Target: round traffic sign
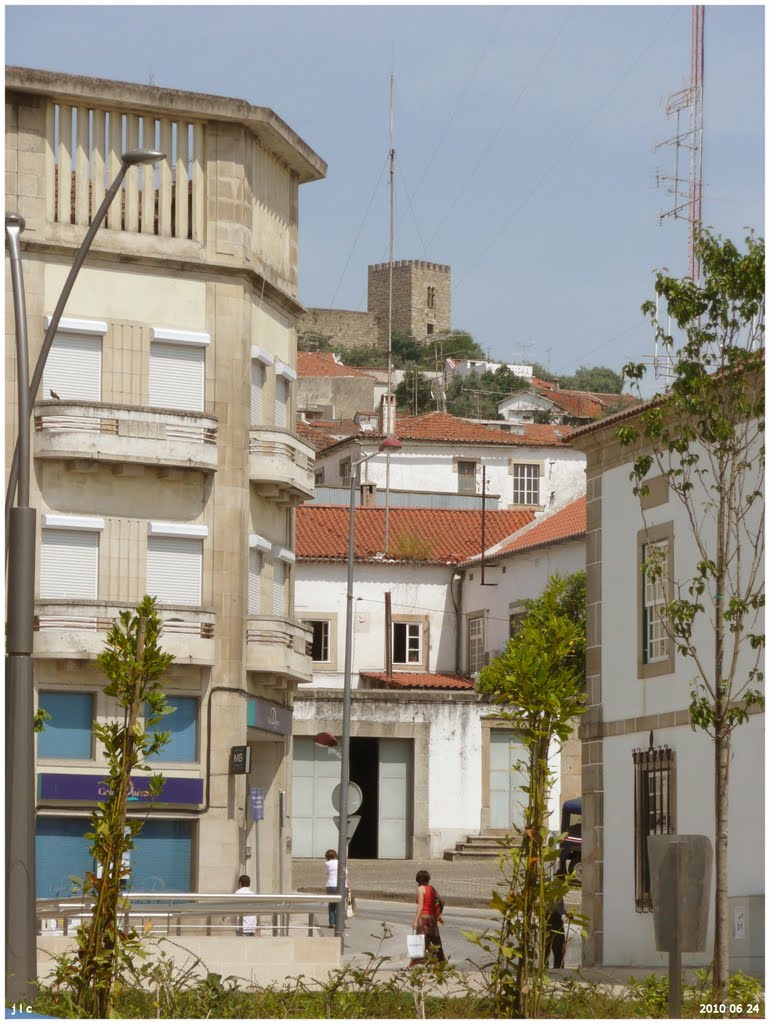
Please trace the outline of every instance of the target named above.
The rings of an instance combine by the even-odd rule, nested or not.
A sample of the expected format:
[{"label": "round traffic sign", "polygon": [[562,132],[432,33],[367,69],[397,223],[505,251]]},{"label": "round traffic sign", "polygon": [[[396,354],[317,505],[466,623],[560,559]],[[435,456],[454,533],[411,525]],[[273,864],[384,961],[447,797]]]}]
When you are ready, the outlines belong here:
[{"label": "round traffic sign", "polygon": [[[362,803],[363,795],[359,786],[353,782],[349,782],[348,787],[347,814],[353,814],[358,810]],[[338,784],[332,792],[332,802],[335,810],[340,812],[341,792],[341,784]]]}]

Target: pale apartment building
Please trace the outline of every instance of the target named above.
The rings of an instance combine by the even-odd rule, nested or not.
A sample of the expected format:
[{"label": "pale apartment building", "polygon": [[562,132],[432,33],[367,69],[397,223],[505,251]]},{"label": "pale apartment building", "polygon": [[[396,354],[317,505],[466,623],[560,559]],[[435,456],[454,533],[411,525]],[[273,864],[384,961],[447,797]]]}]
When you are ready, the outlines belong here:
[{"label": "pale apartment building", "polygon": [[[165,890],[232,891],[241,871],[264,893],[290,887],[289,793],[293,694],[298,683],[310,681],[309,632],[294,615],[294,508],[314,492],[312,449],[294,433],[296,405],[297,239],[299,186],[325,177],[326,163],[271,110],[234,99],[13,67],[6,69],[6,208],[26,218],[22,247],[32,364],[80,242],[120,163],[120,153],[141,146],[166,153],[155,169],[131,169],[90,252],[64,313],[33,408],[32,503],[38,510],[34,663],[36,702],[52,716],[37,740],[37,895],[64,895],[89,865],[85,832],[104,777],[104,758],[93,737],[92,721],[115,713],[95,663],[112,620],[148,592],[158,598],[164,624],[163,644],[176,658],[166,682],[173,713],[162,723],[172,739],[155,763],[167,780],[132,853],[132,888]],[[16,434],[13,303],[6,283],[6,461]],[[230,774],[231,747],[250,747],[250,774]],[[147,815],[138,779],[131,813]]]}]

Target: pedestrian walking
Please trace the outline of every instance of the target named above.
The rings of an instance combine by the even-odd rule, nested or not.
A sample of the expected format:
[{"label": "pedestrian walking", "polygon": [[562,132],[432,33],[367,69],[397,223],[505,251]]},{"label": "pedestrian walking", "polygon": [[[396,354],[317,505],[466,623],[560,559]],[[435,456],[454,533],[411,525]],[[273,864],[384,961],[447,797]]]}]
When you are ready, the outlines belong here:
[{"label": "pedestrian walking", "polygon": [[[260,921],[257,915],[245,915],[239,919],[239,925],[236,930],[236,934],[246,936],[256,936],[260,934]],[[244,874],[239,877],[238,887],[234,894],[241,896],[255,895],[254,891],[250,888],[251,883],[250,876]]]},{"label": "pedestrian walking", "polygon": [[[327,894],[337,893],[338,877],[338,855],[336,850],[332,849],[328,849],[325,854],[326,890]],[[336,924],[337,902],[330,902],[328,906],[329,927],[335,930]]]},{"label": "pedestrian walking", "polygon": [[548,916],[546,924],[546,937],[545,958],[546,966],[548,966],[551,954],[553,954],[554,968],[559,969],[564,968],[564,961],[566,944],[564,922],[566,915],[566,910],[563,897],[560,897]]},{"label": "pedestrian walking", "polygon": [[[416,934],[425,936],[425,958],[430,957],[441,962],[445,960],[442,942],[438,926],[439,921],[443,922],[441,915],[444,905],[435,887],[430,884],[430,874],[425,870],[419,870],[416,875],[417,888],[416,897],[417,908],[413,922],[413,930]],[[424,961],[423,957],[415,957],[410,960],[409,967],[412,967]]]}]

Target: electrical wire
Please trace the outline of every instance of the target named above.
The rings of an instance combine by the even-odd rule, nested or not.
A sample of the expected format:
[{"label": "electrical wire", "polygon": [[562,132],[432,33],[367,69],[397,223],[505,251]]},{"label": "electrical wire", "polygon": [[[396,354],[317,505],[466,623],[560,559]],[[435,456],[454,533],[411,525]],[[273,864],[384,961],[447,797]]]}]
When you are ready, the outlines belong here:
[{"label": "electrical wire", "polygon": [[406,197],[409,211],[411,212],[417,234],[422,247],[423,257],[427,259],[428,249],[421,233],[420,228],[406,181],[400,162],[396,158],[396,167],[399,173],[399,177]]}]

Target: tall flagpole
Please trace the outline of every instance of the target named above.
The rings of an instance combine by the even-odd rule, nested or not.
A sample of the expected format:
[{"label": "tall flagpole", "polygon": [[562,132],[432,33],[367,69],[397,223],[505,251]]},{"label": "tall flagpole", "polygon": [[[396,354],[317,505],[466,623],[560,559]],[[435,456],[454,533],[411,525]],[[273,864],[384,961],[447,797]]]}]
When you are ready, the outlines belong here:
[{"label": "tall flagpole", "polygon": [[[388,288],[388,377],[386,434],[388,438],[393,437],[395,412],[393,408],[392,389],[392,313],[393,291],[393,247],[394,225],[394,158],[395,154],[393,140],[393,109],[394,77],[391,73],[390,82],[390,207],[389,232],[389,265]],[[390,451],[386,452],[385,516],[384,537],[384,552],[387,556],[389,544],[389,498],[390,476]]]}]

